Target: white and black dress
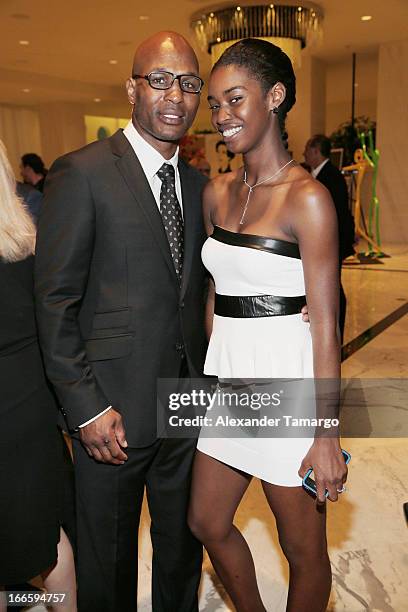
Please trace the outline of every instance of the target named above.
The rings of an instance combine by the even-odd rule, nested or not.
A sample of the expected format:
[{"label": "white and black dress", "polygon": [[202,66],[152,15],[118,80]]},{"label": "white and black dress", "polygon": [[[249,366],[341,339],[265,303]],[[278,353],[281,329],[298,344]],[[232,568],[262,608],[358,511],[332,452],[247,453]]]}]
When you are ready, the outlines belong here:
[{"label": "white and black dress", "polygon": [[[213,233],[204,244],[202,254],[204,264],[214,279],[216,290],[215,312],[204,372],[222,379],[304,379],[313,377],[312,341],[309,324],[302,321],[301,308],[306,302],[303,270],[298,245],[290,242],[256,235],[235,233],[216,226]],[[201,435],[198,442],[198,450],[233,467],[271,483],[284,486],[301,486],[301,481],[298,472],[302,460],[313,442],[313,438],[209,437]]]}]

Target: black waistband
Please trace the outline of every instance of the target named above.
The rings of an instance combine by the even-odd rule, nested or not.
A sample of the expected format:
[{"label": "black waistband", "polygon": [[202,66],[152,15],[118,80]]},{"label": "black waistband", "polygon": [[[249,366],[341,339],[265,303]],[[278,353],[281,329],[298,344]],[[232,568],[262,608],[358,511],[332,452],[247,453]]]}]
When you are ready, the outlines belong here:
[{"label": "black waistband", "polygon": [[214,312],[217,316],[240,318],[248,318],[291,315],[300,313],[301,309],[306,303],[306,296],[301,296],[289,297],[268,295],[252,296],[234,296],[215,294],[215,308]]}]

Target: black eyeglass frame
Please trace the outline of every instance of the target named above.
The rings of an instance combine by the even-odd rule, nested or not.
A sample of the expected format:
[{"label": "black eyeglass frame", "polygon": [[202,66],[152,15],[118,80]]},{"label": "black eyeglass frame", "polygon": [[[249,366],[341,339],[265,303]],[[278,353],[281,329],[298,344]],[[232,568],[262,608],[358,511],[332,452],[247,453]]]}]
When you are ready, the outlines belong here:
[{"label": "black eyeglass frame", "polygon": [[[178,80],[180,89],[183,93],[198,94],[201,92],[204,82],[199,76],[191,74],[184,74],[176,75],[168,71],[162,70],[158,70],[148,73],[150,74],[144,75],[132,74],[132,79],[142,78],[148,81],[150,87],[156,90],[162,90],[162,91],[170,89],[173,85],[175,80]],[[160,87],[154,86],[150,81],[150,77],[154,74],[166,74],[171,76],[172,80],[171,84],[167,87]],[[183,89],[181,81],[181,77],[193,77],[200,80],[200,89],[197,91],[190,91]]]}]

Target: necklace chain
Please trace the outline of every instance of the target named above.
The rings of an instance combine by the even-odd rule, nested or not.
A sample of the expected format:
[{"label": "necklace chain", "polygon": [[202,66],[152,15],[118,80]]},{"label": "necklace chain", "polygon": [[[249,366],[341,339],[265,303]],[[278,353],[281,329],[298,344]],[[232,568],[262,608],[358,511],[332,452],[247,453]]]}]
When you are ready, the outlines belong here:
[{"label": "necklace chain", "polygon": [[252,193],[255,188],[260,185],[272,179],[276,176],[294,160],[290,158],[290,160],[277,170],[275,173],[251,186],[246,180],[247,176],[246,169],[244,172],[244,176],[243,181],[245,185],[249,188],[247,199],[245,203],[243,211],[239,224],[242,225],[244,222],[244,218],[247,211],[249,200]]}]

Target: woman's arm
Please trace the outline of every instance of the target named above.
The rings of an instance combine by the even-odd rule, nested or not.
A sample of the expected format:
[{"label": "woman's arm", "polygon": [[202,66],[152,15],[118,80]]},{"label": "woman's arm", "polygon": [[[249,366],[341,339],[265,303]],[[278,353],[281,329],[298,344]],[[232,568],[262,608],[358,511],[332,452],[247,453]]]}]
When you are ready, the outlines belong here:
[{"label": "woman's arm", "polygon": [[329,192],[317,182],[307,181],[307,185],[302,189],[297,198],[297,206],[294,216],[293,230],[297,238],[301,255],[304,273],[306,293],[313,344],[313,365],[315,378],[324,378],[335,379],[340,377],[340,337],[338,324],[339,304],[339,279],[337,219],[335,209]]},{"label": "woman's arm", "polygon": [[213,319],[214,314],[215,292],[215,287],[213,279],[209,277],[208,290],[205,311],[205,328],[207,339],[209,340],[212,333]]},{"label": "woman's arm", "polygon": [[[313,348],[313,363],[317,400],[318,416],[335,419],[338,415],[338,399],[340,379],[340,336],[338,323],[339,301],[338,236],[336,212],[329,193],[321,184],[307,179],[296,194],[292,229],[298,240],[303,266]],[[315,441],[302,463],[299,473],[303,476],[309,467],[313,467],[316,480],[319,501],[325,501],[324,491],[328,488],[330,500],[337,501],[337,489],[341,489],[346,478],[347,470],[341,451],[338,432],[331,430],[330,436],[321,436],[322,430],[317,430]],[[325,402],[320,397],[329,393],[334,401]]]},{"label": "woman's arm", "polygon": [[[213,181],[209,181],[206,185],[203,191],[203,214],[205,229],[208,237],[212,234],[214,229],[214,225],[212,219],[212,213],[215,200],[215,191]],[[214,311],[215,293],[215,287],[213,279],[209,278],[205,312],[205,327],[207,338],[208,340],[211,336],[212,330]]]}]

